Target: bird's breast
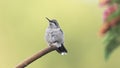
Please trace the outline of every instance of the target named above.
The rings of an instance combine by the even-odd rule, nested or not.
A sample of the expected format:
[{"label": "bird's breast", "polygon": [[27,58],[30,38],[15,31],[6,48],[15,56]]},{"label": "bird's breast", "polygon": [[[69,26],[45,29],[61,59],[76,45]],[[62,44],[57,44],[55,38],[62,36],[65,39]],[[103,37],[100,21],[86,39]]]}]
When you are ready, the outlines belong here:
[{"label": "bird's breast", "polygon": [[63,42],[63,35],[60,31],[60,27],[59,29],[47,29],[46,32],[46,38],[47,42],[55,42],[56,41]]}]

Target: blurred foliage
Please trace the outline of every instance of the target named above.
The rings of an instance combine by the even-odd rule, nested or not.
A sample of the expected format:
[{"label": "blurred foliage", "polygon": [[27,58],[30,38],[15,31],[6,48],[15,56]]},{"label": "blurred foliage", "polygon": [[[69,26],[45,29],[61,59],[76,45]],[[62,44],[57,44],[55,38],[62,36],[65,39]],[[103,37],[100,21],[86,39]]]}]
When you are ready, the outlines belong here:
[{"label": "blurred foliage", "polygon": [[105,59],[107,60],[110,56],[113,51],[119,46],[120,42],[120,36],[119,38],[120,32],[120,24],[118,24],[118,25],[110,29],[107,34],[105,38],[104,39],[104,43],[106,44],[105,53]]},{"label": "blurred foliage", "polygon": [[120,47],[120,9],[119,0],[102,0],[105,2],[100,2],[100,4],[105,4],[103,6],[107,5],[106,9],[105,9],[103,14],[104,22],[103,20],[104,24],[102,26],[107,24],[107,26],[101,28],[101,29],[100,33],[104,35],[104,42],[106,46],[105,49],[105,57],[106,61],[110,56],[112,52],[113,54],[113,51],[117,48],[118,48],[119,45]]},{"label": "blurred foliage", "polygon": [[48,26],[48,21],[44,18],[47,17],[53,19],[53,18],[57,19],[59,23],[65,34],[65,45],[69,52],[67,56],[62,56],[56,52],[53,52],[45,56],[28,66],[28,68],[57,68],[100,68],[120,68],[120,64],[119,66],[120,61],[117,61],[120,55],[117,50],[116,53],[112,54],[111,59],[108,63],[105,64],[104,59],[104,47],[101,43],[102,41],[97,35],[98,29],[100,26],[102,21],[101,20],[101,14],[102,10],[99,9],[97,0],[0,0],[0,55],[1,53],[0,60],[0,68],[12,68],[21,61],[42,49],[46,47],[47,45],[44,39],[44,35],[46,27]]}]

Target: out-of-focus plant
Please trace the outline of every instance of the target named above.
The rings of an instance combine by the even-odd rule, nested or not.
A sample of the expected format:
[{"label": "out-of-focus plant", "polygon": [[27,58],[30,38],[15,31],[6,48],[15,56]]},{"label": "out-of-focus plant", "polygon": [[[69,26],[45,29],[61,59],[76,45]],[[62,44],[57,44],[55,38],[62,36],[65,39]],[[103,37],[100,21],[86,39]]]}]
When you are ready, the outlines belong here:
[{"label": "out-of-focus plant", "polygon": [[103,17],[103,23],[101,27],[99,32],[100,36],[104,37],[104,44],[106,45],[105,48],[105,59],[107,60],[111,54],[111,52],[112,54],[114,50],[120,46],[120,0],[100,0],[100,6],[103,7],[103,6],[107,8],[104,10]]}]

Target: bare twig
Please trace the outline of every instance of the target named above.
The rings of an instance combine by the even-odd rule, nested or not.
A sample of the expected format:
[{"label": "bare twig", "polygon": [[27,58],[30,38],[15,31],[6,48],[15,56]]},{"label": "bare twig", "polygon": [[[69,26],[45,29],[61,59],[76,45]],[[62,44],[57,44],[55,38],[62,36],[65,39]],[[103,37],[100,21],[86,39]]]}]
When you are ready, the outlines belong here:
[{"label": "bare twig", "polygon": [[34,61],[48,53],[52,51],[56,50],[57,47],[55,46],[50,46],[52,47],[48,47],[40,51],[26,59],[15,67],[16,68],[24,68],[30,64]]}]

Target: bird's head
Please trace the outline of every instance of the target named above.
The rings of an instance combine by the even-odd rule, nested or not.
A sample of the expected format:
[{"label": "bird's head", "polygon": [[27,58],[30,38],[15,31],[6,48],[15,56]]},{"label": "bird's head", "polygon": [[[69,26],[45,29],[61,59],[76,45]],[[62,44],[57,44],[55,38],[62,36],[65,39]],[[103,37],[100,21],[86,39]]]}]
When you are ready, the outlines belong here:
[{"label": "bird's head", "polygon": [[49,27],[52,28],[59,28],[59,24],[58,24],[57,20],[53,19],[51,20],[46,17],[46,18],[49,22]]}]

